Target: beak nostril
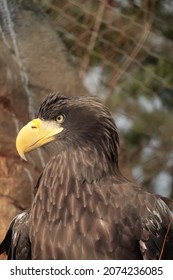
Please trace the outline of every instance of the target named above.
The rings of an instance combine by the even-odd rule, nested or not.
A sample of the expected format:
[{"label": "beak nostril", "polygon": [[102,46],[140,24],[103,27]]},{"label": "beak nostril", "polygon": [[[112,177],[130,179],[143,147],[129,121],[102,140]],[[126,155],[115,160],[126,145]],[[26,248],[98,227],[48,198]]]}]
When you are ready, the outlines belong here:
[{"label": "beak nostril", "polygon": [[33,129],[37,129],[37,127],[33,125],[30,127]]}]

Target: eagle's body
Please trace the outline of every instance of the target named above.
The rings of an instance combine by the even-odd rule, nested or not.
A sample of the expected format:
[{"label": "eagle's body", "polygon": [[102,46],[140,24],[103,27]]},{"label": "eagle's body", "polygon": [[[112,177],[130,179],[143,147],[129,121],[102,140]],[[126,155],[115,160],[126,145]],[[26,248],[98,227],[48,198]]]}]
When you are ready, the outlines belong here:
[{"label": "eagle's body", "polygon": [[[39,123],[39,129],[45,129],[46,122],[51,121],[51,130],[58,131],[53,121],[59,116],[58,125],[60,131],[45,145],[50,153],[50,160],[45,167],[37,184],[37,191],[30,210],[24,217],[17,217],[16,221],[22,220],[19,227],[14,220],[10,228],[11,236],[8,232],[8,237],[0,247],[0,252],[8,251],[9,258],[16,259],[28,258],[35,259],[157,259],[161,258],[173,259],[173,231],[171,226],[172,220],[172,214],[166,203],[160,198],[144,191],[128,181],[119,173],[117,148],[118,138],[116,127],[108,110],[93,98],[84,97],[76,98],[70,98],[54,94],[46,98],[41,105],[39,112],[39,119],[43,119],[44,125]],[[33,130],[38,129],[37,125],[32,123],[31,127]],[[20,229],[22,223],[23,230]]]}]

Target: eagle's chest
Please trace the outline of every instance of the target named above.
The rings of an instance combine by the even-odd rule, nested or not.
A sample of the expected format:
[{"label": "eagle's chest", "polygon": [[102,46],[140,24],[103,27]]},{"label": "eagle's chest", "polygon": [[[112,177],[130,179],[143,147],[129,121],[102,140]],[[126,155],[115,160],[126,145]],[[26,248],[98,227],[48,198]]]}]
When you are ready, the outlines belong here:
[{"label": "eagle's chest", "polygon": [[72,190],[67,192],[63,189],[59,189],[56,194],[47,189],[44,193],[40,192],[37,197],[33,205],[31,213],[32,213],[31,235],[32,243],[32,253],[35,254],[34,258],[45,259],[45,258],[54,259],[100,259],[113,258],[113,253],[116,245],[115,242],[115,224],[113,221],[114,209],[110,204],[110,198],[105,193],[99,194],[90,187],[88,185],[86,189],[77,189],[77,187]]}]

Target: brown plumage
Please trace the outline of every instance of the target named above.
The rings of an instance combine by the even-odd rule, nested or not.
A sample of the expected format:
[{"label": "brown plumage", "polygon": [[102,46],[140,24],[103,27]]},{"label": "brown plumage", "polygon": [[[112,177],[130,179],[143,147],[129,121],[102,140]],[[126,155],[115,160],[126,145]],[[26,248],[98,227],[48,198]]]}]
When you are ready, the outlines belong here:
[{"label": "brown plumage", "polygon": [[[37,183],[37,191],[29,212],[13,221],[8,236],[0,246],[0,253],[6,251],[10,259],[121,259],[173,259],[173,232],[172,224],[167,232],[173,216],[169,208],[162,198],[146,192],[125,179],[121,174],[118,167],[118,136],[116,127],[109,111],[99,102],[95,99],[90,97],[67,97],[56,94],[51,94],[41,104],[38,116],[42,121],[36,119],[31,125],[32,133],[38,130],[38,126],[45,129],[48,123],[51,123],[51,130],[58,131],[44,147],[50,154],[50,159],[43,171]],[[16,221],[21,221],[19,227]],[[32,150],[27,148],[25,152]],[[19,153],[24,156],[18,148]]]}]

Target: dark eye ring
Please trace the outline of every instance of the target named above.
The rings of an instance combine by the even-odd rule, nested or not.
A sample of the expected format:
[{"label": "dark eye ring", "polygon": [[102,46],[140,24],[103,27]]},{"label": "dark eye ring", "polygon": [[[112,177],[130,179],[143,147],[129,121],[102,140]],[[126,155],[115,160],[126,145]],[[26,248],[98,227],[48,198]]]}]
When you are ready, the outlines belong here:
[{"label": "dark eye ring", "polygon": [[64,122],[65,116],[62,114],[59,115],[55,118],[56,122],[60,124]]}]

